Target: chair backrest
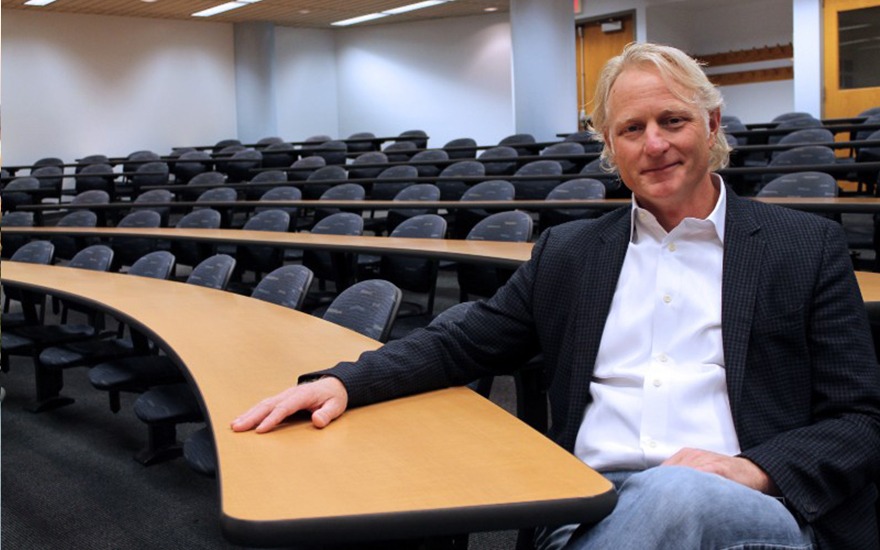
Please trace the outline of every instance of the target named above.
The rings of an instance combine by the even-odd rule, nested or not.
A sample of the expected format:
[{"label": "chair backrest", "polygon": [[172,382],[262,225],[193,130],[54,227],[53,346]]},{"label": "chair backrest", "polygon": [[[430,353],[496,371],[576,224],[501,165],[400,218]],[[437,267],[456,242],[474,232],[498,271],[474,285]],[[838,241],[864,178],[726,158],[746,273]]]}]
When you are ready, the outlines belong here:
[{"label": "chair backrest", "polygon": [[821,165],[825,164],[833,166],[836,162],[836,156],[831,148],[821,145],[809,145],[794,148],[781,152],[771,159],[768,165],[768,173],[764,174],[762,178],[763,184],[767,183],[780,174],[772,174],[772,168],[776,166],[798,166]]},{"label": "chair backrest", "polygon": [[[249,179],[248,183],[256,184],[257,183],[285,183],[288,181],[286,172],[280,170],[267,170],[256,173],[253,177]],[[264,186],[253,190],[256,193],[260,194],[265,191]]]},{"label": "chair backrest", "polygon": [[526,133],[520,133],[507,136],[499,141],[497,145],[504,146],[509,146],[513,147],[517,150],[518,154],[523,156],[532,154],[533,150],[526,145],[537,143],[533,135]]},{"label": "chair backrest", "polygon": [[757,193],[757,197],[837,197],[839,188],[834,177],[825,173],[808,171],[782,175],[770,181]]},{"label": "chair backrest", "polygon": [[546,179],[533,179],[526,181],[514,181],[517,199],[527,199],[540,200],[545,198],[548,193],[560,183],[560,179],[552,176],[560,176],[563,171],[561,164],[553,160],[537,160],[528,163],[517,170],[514,176],[546,176]]},{"label": "chair backrest", "polygon": [[379,279],[371,279],[356,283],[339,294],[332,302],[324,314],[323,319],[337,324],[381,342],[386,342],[398,310],[402,293],[393,283]]},{"label": "chair backrest", "polygon": [[372,200],[391,200],[402,190],[414,184],[415,180],[418,176],[418,169],[410,165],[397,165],[385,169],[376,177],[372,187],[370,195]]},{"label": "chair backrest", "polygon": [[132,175],[132,179],[141,185],[162,185],[167,184],[169,177],[169,167],[167,163],[162,161],[155,161],[138,165],[134,170],[135,174]]},{"label": "chair backrest", "polygon": [[54,253],[54,244],[46,240],[39,240],[28,242],[17,249],[12,255],[10,260],[27,263],[42,264],[48,265],[52,262]]},{"label": "chair backrest", "polygon": [[227,178],[224,173],[217,171],[207,171],[195,175],[188,181],[188,185],[220,185],[224,184]]},{"label": "chair backrest", "polygon": [[185,283],[222,290],[225,290],[234,269],[236,261],[233,257],[225,254],[217,254],[203,260],[195,267],[187,278]]},{"label": "chair backrest", "polygon": [[133,275],[159,279],[168,279],[173,271],[175,263],[175,257],[171,252],[165,251],[155,251],[146,254],[137,259],[130,267],[127,273]]},{"label": "chair backrest", "polygon": [[33,167],[35,168],[39,168],[47,166],[54,166],[62,168],[65,163],[62,159],[55,157],[43,157],[34,162]]},{"label": "chair backrest", "polygon": [[63,179],[63,168],[49,165],[34,169],[31,171],[30,175],[36,177],[39,181],[40,188],[45,189],[53,189],[59,191],[61,190]]},{"label": "chair backrest", "polygon": [[231,182],[238,182],[248,180],[251,176],[251,170],[261,168],[264,155],[259,151],[251,149],[246,149],[234,153],[228,163],[226,163],[226,172]]},{"label": "chair backrest", "polygon": [[425,131],[418,129],[402,131],[398,136],[397,142],[410,141],[414,143],[418,149],[423,149],[427,148],[428,135]]},{"label": "chair backrest", "polygon": [[127,155],[126,160],[129,161],[134,161],[134,163],[156,161],[160,160],[160,155],[150,150],[137,150]]},{"label": "chair backrest", "polygon": [[600,152],[604,146],[597,133],[587,130],[568,134],[564,139],[564,141],[570,141],[580,143],[585,152]]},{"label": "chair backrest", "polygon": [[221,214],[216,210],[209,208],[201,208],[188,213],[184,216],[176,223],[175,227],[180,228],[198,228],[215,229],[220,227],[221,221]]},{"label": "chair backrest", "polygon": [[[543,149],[540,153],[541,156],[578,156],[584,154],[584,147],[579,143],[572,141],[553,144]],[[585,162],[581,159],[554,159],[561,165],[563,173],[572,173],[577,171]]]},{"label": "chair backrest", "polygon": [[0,219],[0,226],[5,227],[34,227],[34,212],[29,212],[19,211],[17,212],[12,212],[3,215]]},{"label": "chair backrest", "polygon": [[226,138],[220,140],[216,142],[212,149],[215,154],[231,146],[241,146],[242,142],[235,138]]},{"label": "chair backrest", "polygon": [[[865,140],[869,138],[871,134],[876,131],[873,129],[869,129],[856,132],[853,139],[858,140]],[[875,114],[868,117],[863,123],[865,125],[873,125],[880,124],[880,114]]]},{"label": "chair backrest", "polygon": [[345,212],[339,212],[326,217],[315,224],[311,229],[311,233],[323,234],[346,235],[355,236],[363,234],[363,218],[356,214]]},{"label": "chair backrest", "polygon": [[[174,193],[164,189],[153,189],[137,195],[133,202],[135,205],[139,203],[166,203],[170,204],[174,199]],[[167,226],[170,213],[170,207],[148,206],[150,207],[136,207],[132,210],[151,210],[160,214],[161,220],[161,226]]]},{"label": "chair backrest", "polygon": [[200,193],[196,199],[196,202],[221,201],[235,201],[237,198],[237,193],[235,189],[224,187],[218,187],[216,188],[206,190]]},{"label": "chair backrest", "polygon": [[460,176],[465,177],[480,177],[486,174],[484,163],[474,160],[464,160],[451,164],[442,170],[437,185],[441,191],[441,200],[459,200],[463,193],[475,182],[453,179]]},{"label": "chair backrest", "polygon": [[251,293],[252,297],[296,310],[301,309],[304,300],[313,279],[313,274],[310,269],[302,265],[287,265],[278,268],[265,275],[255,287]]},{"label": "chair backrest", "polygon": [[4,212],[14,211],[21,206],[34,204],[37,200],[34,195],[28,192],[40,188],[40,184],[38,178],[26,176],[27,177],[19,177],[9,182],[3,189],[3,202],[2,207]]},{"label": "chair backrest", "polygon": [[[822,123],[821,121],[808,115],[781,120],[774,129],[797,129],[821,127]],[[770,135],[768,138],[768,144],[776,144],[787,134],[782,134],[778,135]]]},{"label": "chair backrest", "polygon": [[161,223],[161,215],[157,212],[150,210],[140,210],[131,212],[123,217],[117,224],[117,227],[124,228],[133,228],[142,227],[153,228],[160,227]]},{"label": "chair backrest", "polygon": [[547,194],[546,200],[597,200],[605,198],[606,190],[605,186],[601,181],[590,178],[578,178],[561,183]]},{"label": "chair backrest", "polygon": [[522,211],[515,210],[495,213],[482,220],[473,227],[467,236],[468,240],[502,241],[507,242],[526,242],[531,238],[533,221],[529,215]]},{"label": "chair backrest", "polygon": [[812,114],[805,112],[786,112],[778,115],[771,119],[772,122],[781,122],[789,120],[807,118],[814,118]]},{"label": "chair backrest", "polygon": [[211,155],[205,151],[192,150],[181,153],[173,164],[171,169],[174,175],[177,183],[186,183],[198,174],[209,171],[213,165],[213,161]]},{"label": "chair backrest", "polygon": [[421,214],[407,219],[403,221],[390,233],[389,237],[414,238],[430,238],[441,239],[445,237],[447,226],[447,222],[443,217],[436,214]]},{"label": "chair backrest", "polygon": [[[259,200],[267,202],[272,201],[286,201],[301,200],[302,196],[302,192],[297,187],[284,186],[271,188],[261,196]],[[271,209],[278,209],[286,212],[290,216],[291,228],[295,222],[295,217],[298,212],[298,207],[280,207],[269,204],[269,205],[254,208],[254,214],[258,213]]]},{"label": "chair backrest", "polygon": [[508,200],[514,200],[515,196],[515,186],[506,180],[495,179],[481,182],[467,189],[461,197],[460,201],[485,201]]},{"label": "chair backrest", "polygon": [[326,191],[333,185],[328,184],[324,185],[313,182],[346,180],[348,177],[348,172],[342,166],[334,165],[329,165],[317,169],[308,176],[307,180],[310,184],[303,186],[303,197],[307,199],[317,199]]},{"label": "chair backrest", "polygon": [[105,204],[110,202],[110,197],[109,193],[103,190],[90,190],[77,193],[71,200],[71,204]]},{"label": "chair backrest", "polygon": [[260,149],[262,153],[262,168],[280,168],[290,166],[297,158],[298,154],[292,144],[280,142],[281,143],[272,143]]},{"label": "chair backrest", "polygon": [[100,271],[108,271],[112,263],[114,255],[113,249],[108,246],[100,244],[95,244],[82,249],[73,256],[67,265],[67,267]]},{"label": "chair backrest", "polygon": [[358,140],[373,139],[377,136],[371,132],[357,132],[350,135],[346,140],[349,152],[363,152],[375,150],[375,142],[369,141],[350,141],[353,140]]},{"label": "chair backrest", "polygon": [[396,194],[393,200],[396,201],[438,201],[440,197],[440,190],[436,185],[425,183],[411,185],[403,189]]},{"label": "chair backrest", "polygon": [[91,154],[93,155],[88,155],[78,160],[75,169],[75,174],[79,173],[87,167],[96,164],[109,165],[109,159],[106,155],[102,154]]},{"label": "chair backrest", "polygon": [[399,141],[386,145],[382,150],[386,155],[390,162],[407,162],[413,154],[415,154],[417,147],[416,143],[411,141]]},{"label": "chair backrest", "polygon": [[253,216],[244,224],[243,229],[248,230],[286,232],[290,224],[290,217],[288,213],[279,209],[269,209],[258,213]]},{"label": "chair backrest", "polygon": [[330,140],[322,143],[316,147],[313,154],[323,158],[327,165],[345,165],[347,157],[348,146],[345,142],[338,140]]},{"label": "chair backrest", "polygon": [[364,200],[366,195],[364,189],[361,185],[354,183],[347,183],[333,186],[321,195],[320,200]]},{"label": "chair backrest", "polygon": [[[485,174],[490,175],[510,175],[515,172],[517,165],[517,157],[519,156],[517,150],[512,147],[506,146],[497,146],[485,150],[480,154],[478,158],[482,163],[485,169]],[[504,160],[490,162],[486,159],[502,159]]]},{"label": "chair backrest", "polygon": [[116,177],[111,165],[102,163],[100,164],[90,164],[86,165],[76,173],[75,180],[75,189],[77,193],[93,190],[103,190],[109,193],[113,192],[113,181]]},{"label": "chair backrest", "polygon": [[477,143],[473,138],[464,137],[462,138],[458,138],[448,141],[443,147],[450,159],[475,159]]},{"label": "chair backrest", "polygon": [[429,149],[416,153],[409,161],[417,168],[419,177],[433,177],[439,174],[441,170],[437,164],[429,164],[434,162],[439,163],[447,161],[449,158],[447,152],[441,149]]},{"label": "chair backrest", "polygon": [[349,178],[375,178],[384,169],[383,165],[388,163],[388,157],[383,153],[379,151],[369,151],[361,154],[356,157],[351,164],[347,165],[348,171]]},{"label": "chair backrest", "polygon": [[[588,178],[579,178],[564,182],[549,192],[545,200],[600,200],[605,198],[606,192],[605,184],[599,180]],[[540,230],[569,221],[600,216],[603,211],[595,209],[544,209],[539,213]]]},{"label": "chair backrest", "polygon": [[146,202],[158,202],[169,203],[174,200],[174,193],[164,189],[154,189],[143,192],[136,197],[133,202],[136,204]]},{"label": "chair backrest", "polygon": [[96,227],[98,218],[96,214],[89,210],[76,210],[64,215],[55,225],[59,227]]},{"label": "chair backrest", "polygon": [[305,181],[317,170],[326,166],[326,162],[322,157],[314,156],[308,156],[294,161],[290,166],[290,168],[298,169],[288,173],[288,176],[291,181]]},{"label": "chair backrest", "polygon": [[40,185],[39,181],[37,178],[29,176],[25,176],[21,177],[18,177],[11,181],[4,187],[4,191],[21,190],[32,190],[39,189]]}]

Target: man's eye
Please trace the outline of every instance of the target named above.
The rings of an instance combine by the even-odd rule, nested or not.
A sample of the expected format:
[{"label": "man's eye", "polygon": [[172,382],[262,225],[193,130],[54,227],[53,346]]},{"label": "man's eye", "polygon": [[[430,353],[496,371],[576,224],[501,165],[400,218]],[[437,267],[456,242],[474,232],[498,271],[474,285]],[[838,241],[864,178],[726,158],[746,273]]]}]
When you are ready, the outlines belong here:
[{"label": "man's eye", "polygon": [[623,127],[621,131],[622,134],[630,134],[638,132],[640,130],[640,126],[636,125],[629,125],[624,127]]}]

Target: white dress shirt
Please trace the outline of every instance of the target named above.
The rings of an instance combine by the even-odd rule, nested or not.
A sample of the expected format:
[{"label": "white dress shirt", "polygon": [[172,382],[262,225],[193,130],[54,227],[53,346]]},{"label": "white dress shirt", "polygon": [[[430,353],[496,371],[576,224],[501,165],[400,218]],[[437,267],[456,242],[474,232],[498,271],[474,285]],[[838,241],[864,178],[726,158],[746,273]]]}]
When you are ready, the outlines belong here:
[{"label": "white dress shirt", "polygon": [[713,175],[713,181],[720,189],[719,201],[707,219],[686,218],[668,234],[651,214],[633,202],[631,238],[603,334],[590,387],[592,402],[587,408],[575,445],[575,455],[598,471],[641,470],[661,463],[683,447],[699,448],[732,456],[740,452],[728,400],[721,325],[721,290],[726,193],[720,177]]}]

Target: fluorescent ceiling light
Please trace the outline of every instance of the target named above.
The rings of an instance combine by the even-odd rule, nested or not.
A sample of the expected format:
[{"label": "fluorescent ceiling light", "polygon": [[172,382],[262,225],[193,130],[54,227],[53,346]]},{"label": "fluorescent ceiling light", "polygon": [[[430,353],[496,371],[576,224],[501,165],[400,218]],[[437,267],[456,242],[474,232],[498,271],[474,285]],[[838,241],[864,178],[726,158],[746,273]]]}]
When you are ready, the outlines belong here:
[{"label": "fluorescent ceiling light", "polygon": [[236,0],[228,2],[192,14],[192,16],[199,17],[207,17],[242,7],[246,6],[246,5],[255,3],[261,0]]},{"label": "fluorescent ceiling light", "polygon": [[52,3],[56,0],[27,0],[24,5],[39,6],[44,6]]},{"label": "fluorescent ceiling light", "polygon": [[449,0],[428,0],[420,2],[382,11],[382,13],[391,15],[398,14],[425,8],[440,4],[446,3]]},{"label": "fluorescent ceiling light", "polygon": [[338,26],[346,26],[364,22],[377,19],[391,15],[395,15],[446,3],[453,0],[427,0],[419,2],[366,15],[331,23],[331,25]]},{"label": "fluorescent ceiling light", "polygon": [[381,18],[389,15],[385,13],[373,13],[362,16],[352,18],[331,23],[331,25],[338,26],[346,26]]}]

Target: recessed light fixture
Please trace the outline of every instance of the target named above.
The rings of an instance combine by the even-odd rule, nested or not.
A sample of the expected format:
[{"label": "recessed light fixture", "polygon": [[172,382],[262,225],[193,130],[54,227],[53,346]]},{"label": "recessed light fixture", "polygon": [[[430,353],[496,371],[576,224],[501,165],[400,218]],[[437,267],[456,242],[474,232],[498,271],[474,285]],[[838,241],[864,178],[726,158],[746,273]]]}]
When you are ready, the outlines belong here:
[{"label": "recessed light fixture", "polygon": [[498,11],[499,8],[497,7],[488,7],[484,8],[485,13],[486,12],[493,12]]},{"label": "recessed light fixture", "polygon": [[399,7],[348,19],[331,23],[331,25],[338,26],[347,26],[377,19],[391,15],[395,15],[446,3],[454,0],[427,0]]},{"label": "recessed light fixture", "polygon": [[28,0],[23,4],[27,5],[34,6],[44,6],[52,3],[56,0]]},{"label": "recessed light fixture", "polygon": [[259,2],[261,0],[236,0],[228,2],[192,14],[192,16],[199,17],[207,17],[242,7],[251,4]]}]

